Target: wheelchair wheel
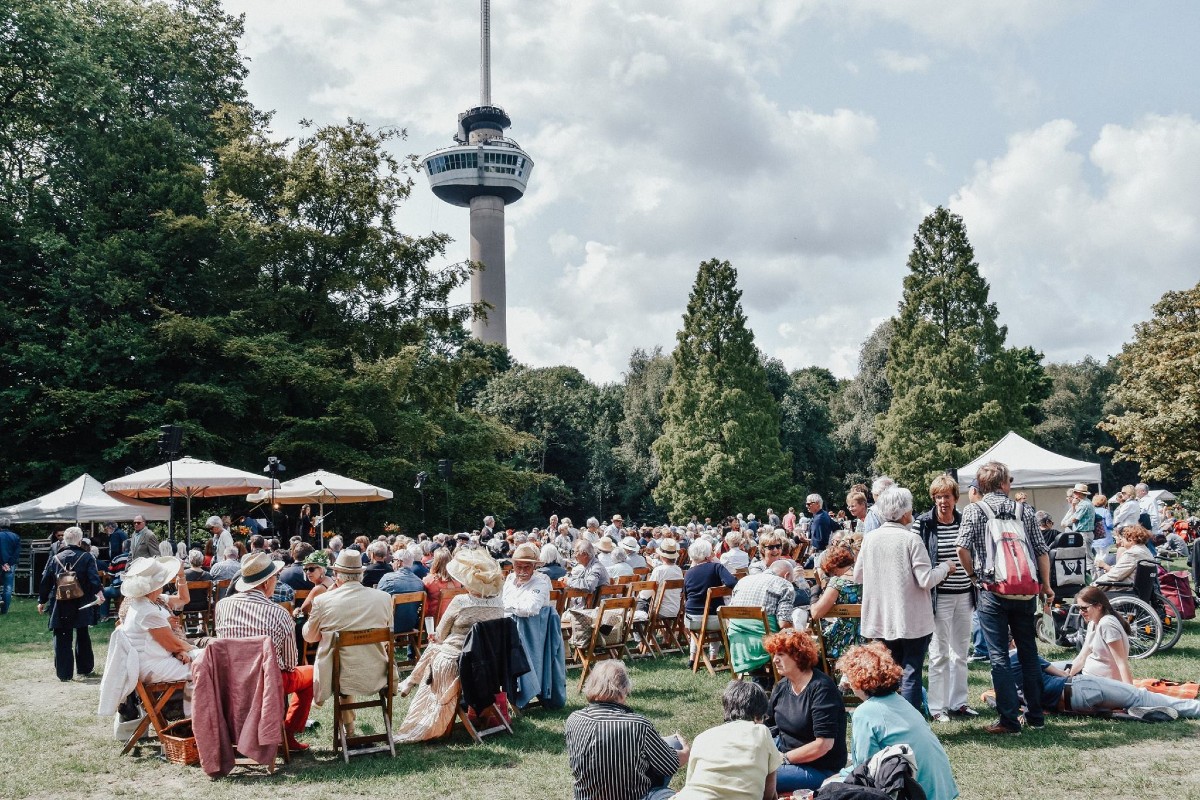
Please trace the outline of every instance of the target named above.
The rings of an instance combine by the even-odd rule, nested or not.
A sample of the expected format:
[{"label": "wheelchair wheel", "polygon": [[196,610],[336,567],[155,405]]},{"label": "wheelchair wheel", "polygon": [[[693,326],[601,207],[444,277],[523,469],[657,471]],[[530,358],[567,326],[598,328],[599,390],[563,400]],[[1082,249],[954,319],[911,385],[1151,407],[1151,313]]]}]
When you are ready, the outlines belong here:
[{"label": "wheelchair wheel", "polygon": [[1158,615],[1147,603],[1131,595],[1121,595],[1109,597],[1114,612],[1126,620],[1132,632],[1129,637],[1129,658],[1140,659],[1150,656],[1158,649],[1163,637],[1163,627]]},{"label": "wheelchair wheel", "polygon": [[1178,610],[1170,599],[1160,596],[1155,600],[1162,603],[1159,608],[1162,625],[1162,640],[1159,646],[1158,651],[1168,650],[1178,642],[1183,632],[1183,620]]}]

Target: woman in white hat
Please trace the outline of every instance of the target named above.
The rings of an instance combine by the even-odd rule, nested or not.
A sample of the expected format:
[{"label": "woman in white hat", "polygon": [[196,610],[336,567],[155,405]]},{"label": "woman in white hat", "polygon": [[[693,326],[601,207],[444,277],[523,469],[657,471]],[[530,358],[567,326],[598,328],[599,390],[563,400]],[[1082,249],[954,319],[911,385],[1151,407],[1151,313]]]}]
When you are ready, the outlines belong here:
[{"label": "woman in white hat", "polygon": [[444,610],[430,646],[425,650],[413,671],[400,685],[400,696],[407,696],[414,686],[418,688],[402,724],[395,732],[395,742],[415,742],[435,739],[445,734],[454,720],[459,691],[458,659],[468,634],[475,623],[499,618],[504,615],[502,592],[504,577],[499,565],[484,549],[459,548],[447,567],[448,573],[466,589],[468,593],[455,596]]},{"label": "woman in white hat", "polygon": [[183,592],[185,585],[183,563],[171,556],[159,556],[152,558],[138,558],[128,567],[122,581],[121,592],[125,599],[121,609],[123,620],[120,628],[131,646],[139,655],[139,675],[144,682],[155,682],[190,680],[190,663],[199,651],[171,627],[172,616],[161,599],[163,587],[174,580]]}]

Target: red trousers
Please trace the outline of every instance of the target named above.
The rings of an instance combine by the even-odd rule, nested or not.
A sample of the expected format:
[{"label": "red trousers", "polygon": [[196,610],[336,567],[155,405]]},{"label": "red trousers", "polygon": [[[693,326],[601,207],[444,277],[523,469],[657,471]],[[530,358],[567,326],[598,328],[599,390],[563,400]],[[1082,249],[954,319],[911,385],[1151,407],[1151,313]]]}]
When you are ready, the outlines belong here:
[{"label": "red trousers", "polygon": [[313,665],[296,666],[294,671],[281,673],[282,677],[283,689],[285,696],[290,695],[284,726],[286,730],[294,735],[300,733],[304,730],[314,696],[313,677]]}]

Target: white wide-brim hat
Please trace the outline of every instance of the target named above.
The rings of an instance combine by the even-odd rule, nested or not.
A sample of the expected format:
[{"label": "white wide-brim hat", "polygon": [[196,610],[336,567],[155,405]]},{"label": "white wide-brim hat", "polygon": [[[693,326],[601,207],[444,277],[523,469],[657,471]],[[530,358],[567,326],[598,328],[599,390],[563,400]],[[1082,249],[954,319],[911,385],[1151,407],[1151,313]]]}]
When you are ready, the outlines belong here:
[{"label": "white wide-brim hat", "polygon": [[178,574],[181,562],[173,556],[158,556],[137,558],[128,566],[122,579],[121,592],[124,597],[143,597],[171,582]]}]

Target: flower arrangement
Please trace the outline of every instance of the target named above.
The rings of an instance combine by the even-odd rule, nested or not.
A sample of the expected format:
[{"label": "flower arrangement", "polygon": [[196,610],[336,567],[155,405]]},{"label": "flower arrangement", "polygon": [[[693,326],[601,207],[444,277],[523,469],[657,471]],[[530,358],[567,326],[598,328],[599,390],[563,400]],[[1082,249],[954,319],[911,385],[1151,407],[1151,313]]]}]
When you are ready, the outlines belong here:
[{"label": "flower arrangement", "polygon": [[401,528],[398,524],[392,523],[384,523],[383,529],[385,533],[392,534],[396,534],[400,532]]}]

